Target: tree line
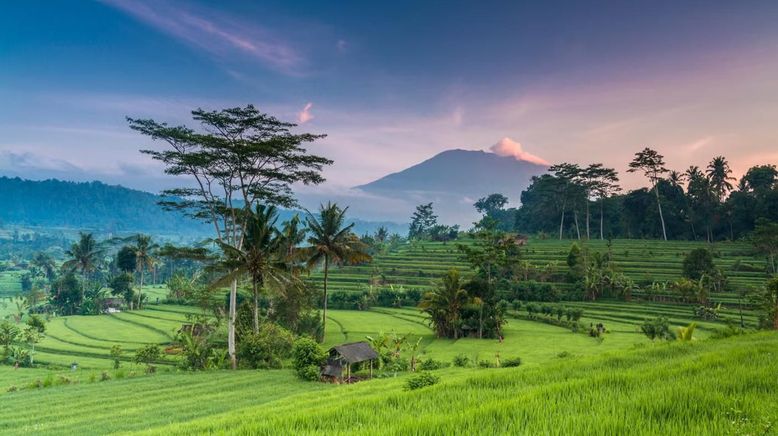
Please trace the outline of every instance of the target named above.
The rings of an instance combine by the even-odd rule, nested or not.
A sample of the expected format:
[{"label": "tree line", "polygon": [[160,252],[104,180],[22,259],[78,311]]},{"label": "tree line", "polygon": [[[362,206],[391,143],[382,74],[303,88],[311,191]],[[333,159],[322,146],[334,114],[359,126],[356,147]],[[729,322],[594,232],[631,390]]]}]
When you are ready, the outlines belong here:
[{"label": "tree line", "polygon": [[714,157],[705,168],[691,166],[684,171],[668,170],[663,156],[655,150],[646,148],[637,153],[628,165],[628,172],[640,173],[646,178],[647,186],[623,193],[618,172],[599,163],[584,166],[568,163],[552,164],[547,174],[533,177],[530,185],[521,195],[520,207],[506,209],[507,198],[498,193],[481,199],[474,206],[496,221],[502,230],[541,235],[563,239],[651,238],[683,240],[734,240],[749,235],[761,222],[778,222],[778,172],[775,165],[767,164],[751,167],[738,181],[733,177],[729,162],[722,156]]}]

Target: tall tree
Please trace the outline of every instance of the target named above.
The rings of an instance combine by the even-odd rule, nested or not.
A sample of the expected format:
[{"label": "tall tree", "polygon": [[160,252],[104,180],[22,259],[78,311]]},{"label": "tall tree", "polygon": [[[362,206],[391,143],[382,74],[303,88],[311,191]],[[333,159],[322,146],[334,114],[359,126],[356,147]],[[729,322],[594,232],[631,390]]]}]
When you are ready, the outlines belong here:
[{"label": "tall tree", "polygon": [[323,263],[323,289],[324,293],[322,323],[322,335],[320,340],[324,340],[326,331],[329,267],[334,264],[351,263],[368,261],[372,258],[366,252],[367,248],[356,235],[352,233],[353,223],[346,225],[345,215],[348,207],[342,209],[336,204],[328,202],[326,206],[321,204],[318,216],[308,213],[307,222],[310,234],[308,240],[309,246],[307,250],[309,267],[314,267]]},{"label": "tall tree", "polygon": [[223,243],[219,244],[225,255],[224,265],[229,273],[216,283],[228,283],[243,275],[247,275],[251,281],[253,300],[253,327],[254,333],[259,333],[259,295],[266,286],[281,290],[292,278],[287,267],[284,239],[275,226],[279,216],[276,207],[259,204],[248,220],[241,249],[237,249],[230,245]]},{"label": "tall tree", "polygon": [[707,168],[707,175],[716,198],[718,202],[722,201],[728,192],[732,190],[733,186],[731,182],[735,180],[735,178],[731,176],[732,171],[726,158],[722,156],[717,156],[712,159]]},{"label": "tall tree", "polygon": [[56,277],[56,265],[54,260],[52,256],[46,253],[42,252],[37,252],[34,256],[31,261],[31,265],[40,270],[44,275],[49,282],[52,282]]},{"label": "tall tree", "polygon": [[[194,110],[193,119],[202,125],[200,133],[185,126],[172,127],[149,119],[128,119],[130,128],[167,145],[165,150],[142,150],[142,152],[163,163],[167,174],[186,177],[190,180],[185,187],[163,191],[168,200],[163,203],[167,208],[184,211],[191,216],[213,224],[215,240],[241,250],[249,213],[257,204],[262,203],[291,207],[297,205],[290,186],[294,183],[318,184],[324,181],[321,172],[324,166],[332,164],[331,160],[308,153],[302,146],[325,136],[307,133],[297,134],[292,132],[295,124],[283,122],[248,105],[219,111]],[[235,324],[237,312],[237,280],[233,280],[230,286],[228,329],[228,350],[233,368],[237,368],[235,333]]]},{"label": "tall tree", "polygon": [[634,158],[629,164],[628,172],[634,172],[641,171],[648,179],[655,193],[663,235],[663,239],[667,241],[667,233],[658,189],[657,185],[663,174],[667,173],[668,169],[665,166],[664,157],[654,150],[647,147],[635,154]]},{"label": "tall tree", "polygon": [[690,166],[686,173],[688,182],[687,187],[687,196],[690,208],[689,218],[692,223],[692,230],[694,238],[696,239],[694,224],[695,219],[704,219],[706,235],[706,240],[712,241],[712,230],[713,216],[717,200],[715,192],[711,185],[711,180],[696,166]]},{"label": "tall tree", "polygon": [[[576,164],[565,163],[561,163],[549,167],[548,171],[554,174],[559,182],[559,195],[561,199],[561,214],[559,232],[559,238],[561,241],[564,227],[564,220],[568,205],[576,203],[579,199],[579,195],[583,192],[580,178],[582,171],[580,167]],[[574,216],[576,220],[576,229],[580,240],[580,232],[577,225],[577,213],[573,207]]]},{"label": "tall tree", "polygon": [[139,275],[139,279],[138,302],[137,306],[139,310],[142,305],[144,278],[146,268],[151,268],[154,262],[156,251],[159,247],[152,239],[150,235],[137,234],[134,238],[134,246],[132,247],[135,252],[136,260],[136,270]]},{"label": "tall tree", "polygon": [[480,198],[474,205],[477,211],[478,212],[487,215],[491,215],[500,210],[508,203],[508,198],[502,194],[496,193],[490,195],[486,197]]},{"label": "tall tree", "polygon": [[409,239],[421,239],[427,236],[431,228],[437,225],[437,215],[434,214],[433,207],[433,203],[428,203],[417,206],[415,211],[411,217],[411,222],[409,228]]},{"label": "tall tree", "polygon": [[[618,174],[615,169],[604,167],[601,163],[596,163],[588,166],[584,171],[589,192],[595,201],[599,201],[600,211],[600,239],[604,240],[604,207],[605,199],[621,191]],[[589,209],[587,200],[587,240],[589,237]]]},{"label": "tall tree", "polygon": [[82,292],[86,285],[86,281],[89,279],[91,274],[97,269],[103,250],[95,239],[91,233],[80,233],[79,241],[72,244],[71,248],[65,252],[71,258],[64,262],[62,266],[66,271],[77,271],[81,273],[82,279]]}]

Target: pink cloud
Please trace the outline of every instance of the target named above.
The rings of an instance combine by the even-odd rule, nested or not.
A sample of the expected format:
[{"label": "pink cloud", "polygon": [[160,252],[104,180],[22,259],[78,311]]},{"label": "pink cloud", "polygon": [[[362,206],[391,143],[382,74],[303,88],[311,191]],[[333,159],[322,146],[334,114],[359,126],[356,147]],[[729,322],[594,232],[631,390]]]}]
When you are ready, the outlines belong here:
[{"label": "pink cloud", "polygon": [[532,154],[523,150],[523,147],[521,143],[515,141],[508,137],[504,137],[497,143],[490,147],[490,151],[500,156],[511,156],[518,160],[532,163],[540,165],[550,165],[547,161],[540,157]]},{"label": "pink cloud", "polygon": [[298,121],[300,124],[304,124],[313,119],[314,117],[310,112],[313,106],[313,102],[309,102],[304,106],[303,110],[298,113]]}]

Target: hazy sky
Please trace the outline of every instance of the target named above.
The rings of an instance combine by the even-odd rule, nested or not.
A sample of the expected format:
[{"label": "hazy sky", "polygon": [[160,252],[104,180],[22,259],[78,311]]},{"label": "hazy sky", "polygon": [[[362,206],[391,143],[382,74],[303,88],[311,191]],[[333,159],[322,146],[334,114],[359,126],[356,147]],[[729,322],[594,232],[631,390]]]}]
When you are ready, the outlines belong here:
[{"label": "hazy sky", "polygon": [[[714,155],[727,155],[737,173],[754,164],[778,161],[778,1],[564,1],[560,2],[356,1],[319,2],[293,1],[191,2],[151,0],[62,1],[27,0],[0,5],[0,174],[102,180],[155,191],[164,184],[157,166],[136,151],[150,143],[127,128],[124,116],[149,117],[173,123],[187,122],[189,110],[199,106],[212,109],[251,103],[281,118],[298,121],[305,130],[330,135],[311,150],[337,160],[323,189],[334,192],[370,181],[451,148],[488,149],[500,141],[499,150],[543,161],[603,162],[623,171],[632,154],[645,145],[659,149],[673,168],[682,169],[693,163],[702,166]],[[634,186],[637,179],[625,176],[626,184]]]}]

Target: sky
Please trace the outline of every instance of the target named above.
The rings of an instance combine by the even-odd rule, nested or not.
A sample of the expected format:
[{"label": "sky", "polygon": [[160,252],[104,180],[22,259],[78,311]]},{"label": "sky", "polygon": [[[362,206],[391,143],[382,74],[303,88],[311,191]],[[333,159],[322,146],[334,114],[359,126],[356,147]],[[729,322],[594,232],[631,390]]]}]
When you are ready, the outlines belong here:
[{"label": "sky", "polygon": [[302,196],[310,201],[326,195],[359,202],[349,188],[400,170],[450,148],[481,149],[536,162],[604,163],[621,171],[626,188],[640,186],[639,176],[623,174],[633,154],[647,145],[664,153],[669,167],[682,170],[692,164],[703,166],[715,155],[727,156],[737,176],[753,165],[778,161],[778,1],[551,1],[545,2],[403,1],[381,2],[104,0],[100,1],[27,0],[0,5],[0,175],[106,181],[153,192],[171,185],[159,165],[137,151],[153,144],[128,129],[125,117],[149,117],[173,124],[192,123],[188,113],[195,108],[216,109],[252,104],[280,118],[298,123],[298,130],[329,135],[309,149],[336,161],[326,172],[327,183]]}]

